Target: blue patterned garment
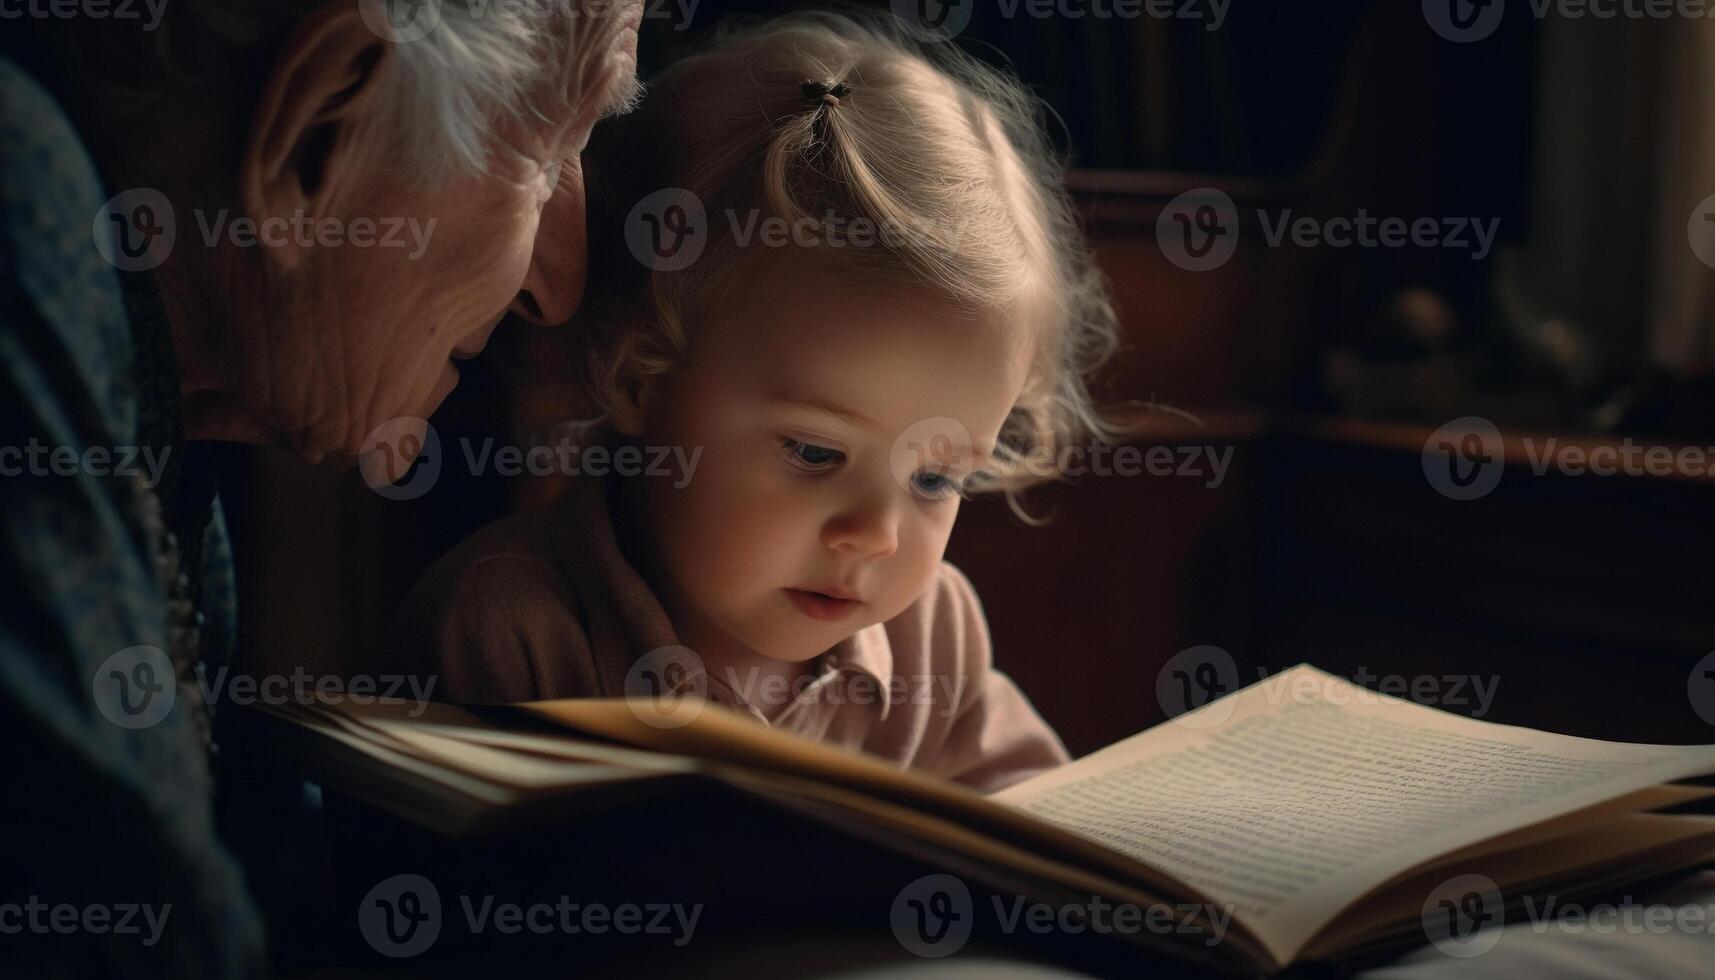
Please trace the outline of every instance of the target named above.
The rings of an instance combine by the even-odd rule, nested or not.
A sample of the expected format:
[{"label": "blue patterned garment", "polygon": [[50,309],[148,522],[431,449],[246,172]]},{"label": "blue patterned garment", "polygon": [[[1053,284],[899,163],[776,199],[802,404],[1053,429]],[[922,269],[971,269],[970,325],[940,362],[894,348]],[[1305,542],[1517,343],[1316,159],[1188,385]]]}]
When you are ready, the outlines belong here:
[{"label": "blue patterned garment", "polygon": [[107,907],[115,924],[126,906],[150,907],[161,925],[152,931],[134,911],[135,934],[83,927],[0,936],[0,975],[228,977],[254,975],[261,968],[262,928],[239,867],[214,834],[206,712],[196,672],[227,662],[235,629],[231,557],[207,448],[185,443],[170,333],[145,273],[120,274],[97,252],[95,218],[109,195],[80,139],[56,101],[16,64],[0,57],[0,491],[0,569],[4,569],[4,604],[0,608],[0,744],[6,836],[0,847],[0,903]]}]

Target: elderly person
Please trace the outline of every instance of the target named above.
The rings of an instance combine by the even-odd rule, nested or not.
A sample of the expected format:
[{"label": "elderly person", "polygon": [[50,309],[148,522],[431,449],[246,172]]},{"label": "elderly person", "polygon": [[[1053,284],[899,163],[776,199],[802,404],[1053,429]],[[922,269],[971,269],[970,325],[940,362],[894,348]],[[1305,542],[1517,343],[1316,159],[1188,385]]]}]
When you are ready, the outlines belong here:
[{"label": "elderly person", "polygon": [[[455,359],[476,354],[508,310],[543,325],[566,321],[580,301],[584,268],[581,151],[595,121],[632,101],[639,0],[506,5],[343,0],[180,0],[128,8],[140,16],[60,16],[42,5],[36,22],[7,25],[0,74],[0,263],[6,301],[0,316],[0,527],[8,595],[0,619],[0,728],[10,835],[0,851],[0,901],[48,908],[0,939],[0,962],[33,974],[235,976],[261,969],[261,923],[236,862],[215,836],[211,811],[209,716],[196,677],[227,662],[235,626],[226,530],[203,439],[283,445],[310,461],[354,456],[387,423],[395,444],[457,384]],[[388,227],[413,229],[408,248],[384,246]],[[133,933],[115,929],[128,906]]]}]

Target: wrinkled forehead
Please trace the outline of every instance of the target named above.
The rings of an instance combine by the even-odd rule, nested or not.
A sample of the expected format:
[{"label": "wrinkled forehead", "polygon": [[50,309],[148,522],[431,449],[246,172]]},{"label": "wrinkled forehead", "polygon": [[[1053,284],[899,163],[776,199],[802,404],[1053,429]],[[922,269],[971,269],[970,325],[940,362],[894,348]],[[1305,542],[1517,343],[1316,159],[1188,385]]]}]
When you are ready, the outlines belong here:
[{"label": "wrinkled forehead", "polygon": [[540,42],[557,67],[543,76],[537,98],[540,116],[562,123],[595,118],[634,106],[642,90],[636,76],[638,30],[643,10],[642,0],[559,0],[557,14],[551,22],[551,35]]},{"label": "wrinkled forehead", "polygon": [[584,26],[591,31],[587,55],[573,60],[579,63],[582,75],[573,87],[577,93],[593,96],[604,110],[613,99],[629,97],[640,86],[636,80],[638,35],[643,8],[641,0],[612,4],[616,8],[613,13]]}]

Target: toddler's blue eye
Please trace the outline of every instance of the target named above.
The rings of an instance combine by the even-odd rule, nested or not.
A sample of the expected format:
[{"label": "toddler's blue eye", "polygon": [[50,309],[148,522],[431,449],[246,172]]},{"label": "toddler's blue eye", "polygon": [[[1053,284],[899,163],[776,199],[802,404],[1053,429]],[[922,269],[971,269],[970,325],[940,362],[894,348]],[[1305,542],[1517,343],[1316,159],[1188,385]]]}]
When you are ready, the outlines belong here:
[{"label": "toddler's blue eye", "polygon": [[806,443],[785,437],[782,441],[782,451],[786,456],[789,463],[801,469],[812,471],[821,471],[836,465],[844,459],[844,454],[838,450]]},{"label": "toddler's blue eye", "polygon": [[938,500],[959,494],[962,488],[958,482],[942,474],[927,470],[921,470],[914,474],[910,479],[912,491],[925,499]]}]

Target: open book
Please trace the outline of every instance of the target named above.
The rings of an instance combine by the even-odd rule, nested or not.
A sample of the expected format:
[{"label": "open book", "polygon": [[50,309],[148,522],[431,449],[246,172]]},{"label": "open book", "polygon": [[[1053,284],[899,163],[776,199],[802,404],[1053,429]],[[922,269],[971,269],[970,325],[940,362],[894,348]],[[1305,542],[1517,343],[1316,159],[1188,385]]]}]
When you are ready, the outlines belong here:
[{"label": "open book", "polygon": [[1189,936],[1174,936],[1194,958],[1250,973],[1432,940],[1439,917],[1470,913],[1471,893],[1440,895],[1439,886],[1481,874],[1493,921],[1503,916],[1507,897],[1583,894],[1715,861],[1715,817],[1654,812],[1714,796],[1714,790],[1672,782],[1715,773],[1715,747],[1614,744],[1471,720],[1372,692],[1303,664],[1071,763],[989,796],[875,759],[779,732],[713,704],[682,698],[671,701],[583,699],[472,709],[419,703],[295,704],[267,707],[259,717],[272,740],[323,782],[443,834],[464,835],[566,818],[586,807],[644,805],[681,779],[717,779],[798,812],[986,880],[1047,895],[1200,911]]}]

